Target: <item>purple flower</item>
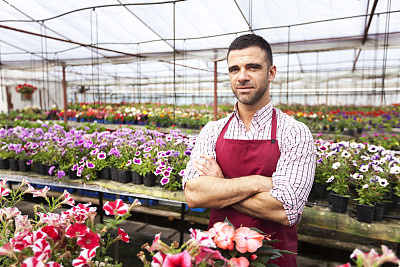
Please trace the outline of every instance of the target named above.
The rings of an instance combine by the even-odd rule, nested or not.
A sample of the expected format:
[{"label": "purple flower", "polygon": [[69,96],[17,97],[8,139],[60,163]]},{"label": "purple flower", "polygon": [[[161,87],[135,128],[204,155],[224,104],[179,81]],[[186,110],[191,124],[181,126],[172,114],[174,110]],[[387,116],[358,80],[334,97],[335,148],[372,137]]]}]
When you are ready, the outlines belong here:
[{"label": "purple flower", "polygon": [[179,175],[183,176],[185,172],[185,170],[181,170],[179,173]]},{"label": "purple flower", "polygon": [[140,151],[137,151],[135,154],[135,156],[139,156],[140,155]]},{"label": "purple flower", "polygon": [[161,170],[157,168],[154,173],[156,176],[162,173],[162,170]]},{"label": "purple flower", "polygon": [[142,164],[141,159],[137,158],[134,158],[133,161],[134,164],[141,165]]},{"label": "purple flower", "polygon": [[170,175],[170,171],[166,170],[163,172],[163,176],[165,177],[169,177]]},{"label": "purple flower", "polygon": [[59,178],[61,178],[65,176],[66,175],[64,171],[61,170],[57,172],[58,179]]},{"label": "purple flower", "polygon": [[98,154],[97,157],[99,160],[102,160],[106,158],[106,154],[103,152],[102,152]]},{"label": "purple flower", "polygon": [[28,162],[25,164],[30,165],[33,163],[33,160],[28,160],[30,161],[26,161]]},{"label": "purple flower", "polygon": [[86,162],[86,166],[89,168],[93,168],[96,166],[91,162]]},{"label": "purple flower", "polygon": [[168,157],[172,155],[172,151],[168,150],[165,154],[166,157]]},{"label": "purple flower", "polygon": [[167,177],[165,177],[161,179],[160,184],[164,186],[165,185],[169,183],[170,179]]},{"label": "purple flower", "polygon": [[187,156],[190,156],[191,155],[191,151],[189,150],[187,150],[183,153]]},{"label": "purple flower", "polygon": [[99,150],[95,149],[91,151],[90,154],[90,155],[94,156],[99,152],[97,151]]},{"label": "purple flower", "polygon": [[144,149],[144,152],[148,152],[152,150],[152,147],[146,147],[148,148]]},{"label": "purple flower", "polygon": [[55,166],[51,166],[48,171],[48,174],[51,175],[52,175],[53,171],[55,168]]},{"label": "purple flower", "polygon": [[145,159],[146,158],[151,157],[151,154],[149,153],[145,153],[147,154],[144,154]]},{"label": "purple flower", "polygon": [[73,165],[74,166],[70,169],[73,171],[76,171],[78,167],[78,164],[77,164]]},{"label": "purple flower", "polygon": [[126,164],[126,166],[130,166],[132,162],[131,160],[128,160]]}]

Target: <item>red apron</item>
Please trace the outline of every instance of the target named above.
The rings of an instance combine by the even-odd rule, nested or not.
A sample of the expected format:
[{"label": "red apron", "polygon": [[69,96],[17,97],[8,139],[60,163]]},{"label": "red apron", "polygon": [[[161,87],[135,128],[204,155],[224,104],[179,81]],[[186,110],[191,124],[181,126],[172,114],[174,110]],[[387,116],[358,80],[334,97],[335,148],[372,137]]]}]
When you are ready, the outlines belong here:
[{"label": "red apron", "polygon": [[[216,158],[218,163],[226,178],[240,177],[259,174],[270,178],[275,171],[277,163],[280,156],[279,147],[276,138],[276,130],[277,126],[276,113],[275,109],[273,109],[272,121],[271,140],[243,140],[227,139],[223,138],[225,134],[229,124],[233,117],[233,115],[224,127],[217,140],[216,145]],[[237,229],[241,226],[251,227],[255,227],[261,230],[267,234],[272,234],[271,239],[277,239],[282,241],[272,244],[275,248],[288,250],[293,252],[297,252],[297,233],[296,224],[289,227],[273,222],[251,217],[230,207],[226,207],[221,209],[212,209],[210,214],[209,229],[217,222],[222,222],[227,218]],[[296,266],[296,255],[289,254],[270,262],[282,266],[289,267]]]}]

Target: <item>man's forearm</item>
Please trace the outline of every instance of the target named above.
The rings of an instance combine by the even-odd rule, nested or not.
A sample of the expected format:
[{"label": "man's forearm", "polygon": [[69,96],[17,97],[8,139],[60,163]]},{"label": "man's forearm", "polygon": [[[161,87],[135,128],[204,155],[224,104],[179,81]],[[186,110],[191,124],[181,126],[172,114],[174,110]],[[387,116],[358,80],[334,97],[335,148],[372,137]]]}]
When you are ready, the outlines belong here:
[{"label": "man's forearm", "polygon": [[248,215],[254,217],[279,223],[286,226],[289,226],[289,222],[285,211],[281,202],[275,198],[271,196],[269,192],[262,192],[245,199],[232,205],[232,207],[239,211]]},{"label": "man's forearm", "polygon": [[255,175],[254,176],[250,176],[228,179],[220,178],[209,176],[202,176],[190,179],[185,186],[185,192],[186,200],[190,208],[191,207],[197,207],[217,209],[232,205],[248,198],[258,193],[270,191],[272,187],[272,180],[263,176]]}]

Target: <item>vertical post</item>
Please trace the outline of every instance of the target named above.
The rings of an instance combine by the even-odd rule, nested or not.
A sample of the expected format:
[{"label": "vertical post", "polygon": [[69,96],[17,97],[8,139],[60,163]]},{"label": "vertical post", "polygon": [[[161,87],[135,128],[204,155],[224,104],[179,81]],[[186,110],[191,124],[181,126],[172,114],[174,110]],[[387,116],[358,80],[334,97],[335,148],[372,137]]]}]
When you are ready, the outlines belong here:
[{"label": "vertical post", "polygon": [[63,63],[62,68],[62,76],[63,78],[62,82],[63,90],[64,108],[64,113],[63,118],[64,116],[64,121],[67,125],[67,107],[68,103],[67,98],[66,78],[65,69],[66,67]]},{"label": "vertical post", "polygon": [[218,103],[217,102],[217,61],[215,61],[214,64],[214,121],[217,121],[217,107]]},{"label": "vertical post", "polygon": [[179,245],[182,245],[184,240],[183,241],[184,237],[184,233],[185,219],[184,220],[185,214],[185,207],[186,209],[185,203],[182,203],[181,206],[181,213],[180,230],[180,238]]}]

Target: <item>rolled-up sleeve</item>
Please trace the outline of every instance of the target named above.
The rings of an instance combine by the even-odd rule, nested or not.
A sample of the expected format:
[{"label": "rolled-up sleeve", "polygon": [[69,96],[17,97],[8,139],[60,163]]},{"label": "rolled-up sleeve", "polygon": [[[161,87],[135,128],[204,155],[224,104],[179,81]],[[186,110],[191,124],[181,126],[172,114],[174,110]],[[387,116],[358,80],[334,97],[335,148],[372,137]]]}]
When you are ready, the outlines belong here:
[{"label": "rolled-up sleeve", "polygon": [[200,154],[210,155],[216,159],[215,147],[217,137],[215,132],[216,122],[210,120],[203,128],[199,134],[196,138],[194,147],[190,156],[190,160],[188,161],[183,177],[182,184],[183,189],[187,181],[195,177],[201,176],[197,172],[192,165],[193,160],[200,158]]},{"label": "rolled-up sleeve", "polygon": [[315,147],[312,134],[306,125],[299,122],[288,125],[284,135],[282,139],[277,141],[280,147],[281,155],[277,164],[276,170],[272,176],[273,188],[270,193],[275,198],[281,202],[286,212],[289,223],[292,225],[300,221],[303,210],[314,180],[316,161]]}]

